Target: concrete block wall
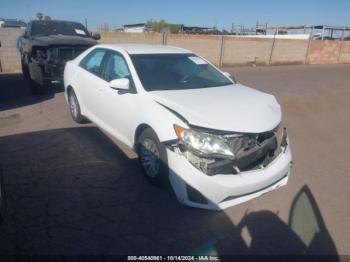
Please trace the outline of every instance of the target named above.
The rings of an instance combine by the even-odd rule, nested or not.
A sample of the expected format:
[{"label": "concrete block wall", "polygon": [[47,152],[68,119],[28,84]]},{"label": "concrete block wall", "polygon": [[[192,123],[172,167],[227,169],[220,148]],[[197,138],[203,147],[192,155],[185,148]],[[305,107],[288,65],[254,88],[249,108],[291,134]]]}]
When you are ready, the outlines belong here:
[{"label": "concrete block wall", "polygon": [[163,40],[163,35],[159,33],[136,33],[114,32],[102,32],[101,34],[101,38],[99,41],[100,43],[104,43],[108,44],[113,43],[139,43],[158,44],[162,44]]},{"label": "concrete block wall", "polygon": [[272,46],[273,39],[252,38],[231,36],[225,36],[224,39],[223,51],[222,66],[248,65],[252,64],[259,65],[266,65],[268,64]]},{"label": "concrete block wall", "polygon": [[312,40],[310,44],[308,56],[308,64],[334,64],[338,63],[339,52],[340,50],[341,45],[341,41],[329,40],[322,40],[324,41],[316,40]]},{"label": "concrete block wall", "polygon": [[215,64],[215,65],[219,65],[220,61],[220,56],[221,40],[220,36],[212,35],[188,35],[172,34],[168,34],[166,40],[167,45],[177,46],[183,48],[188,49],[196,53]]},{"label": "concrete block wall", "polygon": [[350,63],[350,41],[344,41],[342,44],[341,48],[341,52],[339,56],[339,63]]},{"label": "concrete block wall", "polygon": [[[333,41],[285,39],[261,38],[233,36],[205,35],[188,35],[174,34],[164,35],[157,33],[135,33],[113,32],[102,32],[100,43],[135,43],[166,44],[180,47],[192,50],[210,61],[216,65],[221,66],[256,65],[301,64],[305,63],[310,64],[321,64],[350,63],[350,41]],[[23,30],[17,29],[6,29],[0,28],[0,40],[2,43],[0,50],[0,57],[3,72],[21,72],[20,59],[20,55],[16,48],[16,43],[17,39],[23,32]]]},{"label": "concrete block wall", "polygon": [[271,65],[292,64],[304,64],[307,53],[308,44],[308,40],[286,39],[276,39],[275,41],[273,50],[271,58]]},{"label": "concrete block wall", "polygon": [[15,29],[4,28],[0,29],[0,39],[1,43],[0,52],[0,58],[2,70],[4,72],[19,72],[21,71],[20,60],[20,54],[17,49],[16,47],[16,43],[18,38],[23,32],[23,30],[19,29]]}]

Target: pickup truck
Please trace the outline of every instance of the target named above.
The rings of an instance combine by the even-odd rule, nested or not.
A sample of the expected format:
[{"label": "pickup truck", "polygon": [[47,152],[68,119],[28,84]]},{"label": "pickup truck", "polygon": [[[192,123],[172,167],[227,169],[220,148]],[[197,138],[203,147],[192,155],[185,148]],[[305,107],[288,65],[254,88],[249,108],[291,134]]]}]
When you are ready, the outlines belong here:
[{"label": "pickup truck", "polygon": [[24,77],[30,80],[33,94],[38,94],[46,91],[51,88],[52,83],[57,83],[62,81],[64,67],[66,62],[73,59],[87,49],[96,44],[98,39],[100,39],[100,35],[96,34],[92,35],[81,23],[68,21],[56,20],[34,20],[29,22],[24,34],[18,40],[18,46],[21,56],[21,64]]}]

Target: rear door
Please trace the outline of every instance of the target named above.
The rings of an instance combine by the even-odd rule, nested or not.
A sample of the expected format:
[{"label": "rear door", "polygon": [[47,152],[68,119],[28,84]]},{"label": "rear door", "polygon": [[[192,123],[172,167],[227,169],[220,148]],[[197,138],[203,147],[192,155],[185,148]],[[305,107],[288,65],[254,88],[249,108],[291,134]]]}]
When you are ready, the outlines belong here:
[{"label": "rear door", "polygon": [[91,120],[97,124],[100,122],[97,112],[99,111],[99,107],[101,103],[99,93],[103,85],[105,85],[105,82],[102,78],[102,69],[107,53],[107,49],[97,48],[93,50],[79,63],[77,77],[77,81],[79,84],[77,92],[78,99],[82,108],[82,113],[86,116]]}]

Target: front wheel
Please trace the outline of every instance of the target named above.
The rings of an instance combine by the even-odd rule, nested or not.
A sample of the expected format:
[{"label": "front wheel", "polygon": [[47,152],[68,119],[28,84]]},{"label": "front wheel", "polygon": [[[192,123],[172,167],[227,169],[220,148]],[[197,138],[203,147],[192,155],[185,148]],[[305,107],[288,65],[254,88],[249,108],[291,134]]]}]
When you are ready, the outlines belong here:
[{"label": "front wheel", "polygon": [[81,113],[80,106],[77,98],[76,95],[72,89],[68,94],[68,99],[70,111],[72,117],[75,122],[79,123],[83,123],[86,121],[84,117]]},{"label": "front wheel", "polygon": [[3,174],[1,164],[0,166],[0,223],[3,222],[3,221],[5,217],[6,205],[5,196],[4,187]]},{"label": "front wheel", "polygon": [[29,79],[30,77],[28,65],[24,60],[22,57],[21,61],[22,73],[24,77],[24,78]]},{"label": "front wheel", "polygon": [[167,155],[165,147],[161,143],[158,138],[155,132],[150,128],[146,128],[141,134],[138,140],[138,150],[139,160],[145,176],[148,181],[153,184],[159,186],[165,187],[169,185],[169,169],[167,159]]}]

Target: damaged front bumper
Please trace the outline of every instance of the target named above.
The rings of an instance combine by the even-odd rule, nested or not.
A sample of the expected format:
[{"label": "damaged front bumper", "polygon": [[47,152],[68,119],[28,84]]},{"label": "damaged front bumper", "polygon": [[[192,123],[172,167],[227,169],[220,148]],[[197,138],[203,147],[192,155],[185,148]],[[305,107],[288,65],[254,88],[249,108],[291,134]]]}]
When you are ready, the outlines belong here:
[{"label": "damaged front bumper", "polygon": [[62,82],[64,69],[66,62],[73,59],[88,48],[90,46],[53,46],[51,47],[41,47],[33,48],[30,66],[30,70],[32,78],[41,85],[44,81],[54,83]]},{"label": "damaged front bumper", "polygon": [[180,202],[193,207],[216,210],[224,209],[236,205],[254,198],[287,184],[292,163],[292,155],[287,136],[284,129],[284,133],[275,155],[266,165],[261,164],[251,169],[246,168],[244,171],[240,170],[235,170],[231,174],[223,173],[217,173],[213,175],[204,172],[190,162],[185,154],[171,147],[167,147],[168,163],[170,171],[169,179],[177,197]]}]

